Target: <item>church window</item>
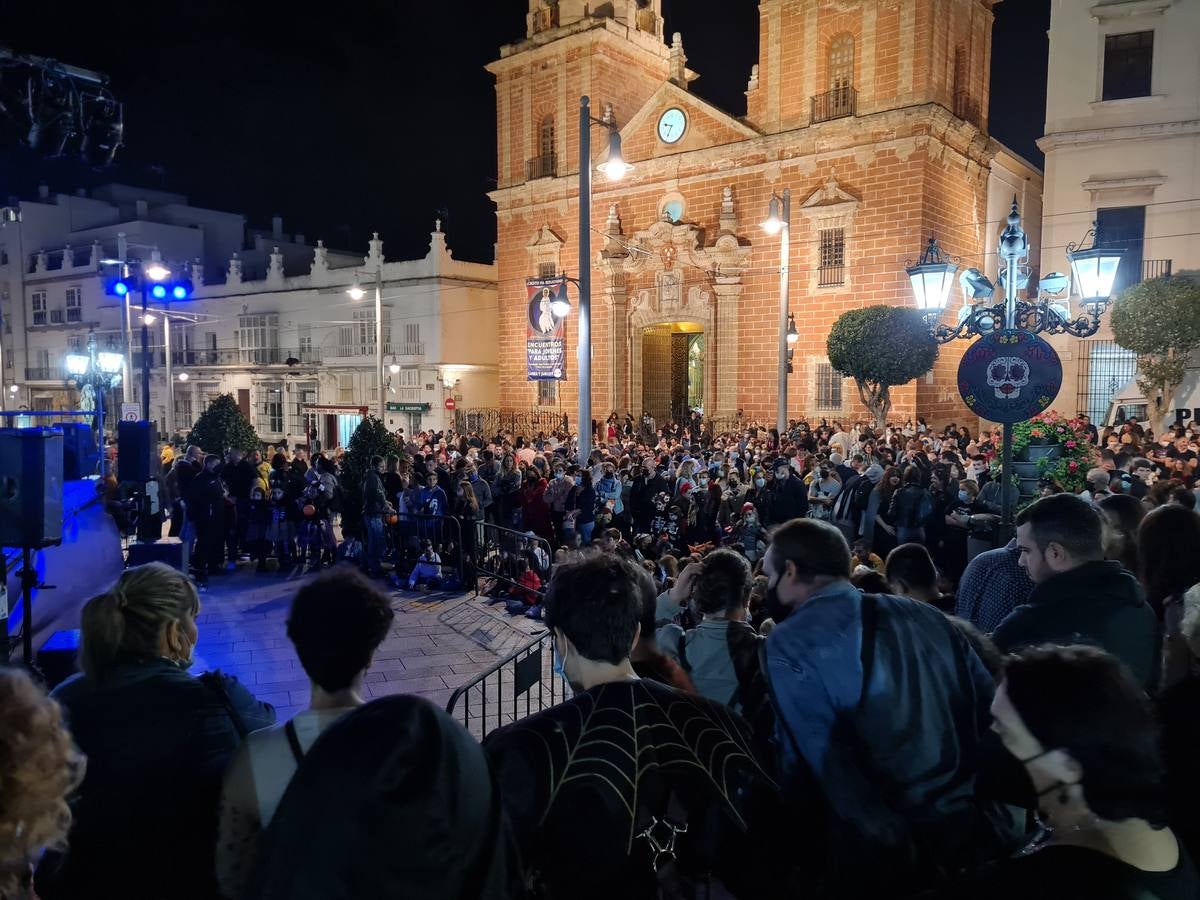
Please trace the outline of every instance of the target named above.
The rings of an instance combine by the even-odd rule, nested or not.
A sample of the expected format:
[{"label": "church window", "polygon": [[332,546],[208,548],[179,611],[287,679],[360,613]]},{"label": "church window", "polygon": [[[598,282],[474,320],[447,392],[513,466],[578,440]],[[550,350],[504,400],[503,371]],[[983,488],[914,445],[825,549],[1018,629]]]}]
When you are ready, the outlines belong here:
[{"label": "church window", "polygon": [[850,87],[853,82],[855,49],[853,36],[849,34],[841,34],[833,39],[830,45],[828,59],[829,90],[833,90]]},{"label": "church window", "polygon": [[537,380],[537,406],[558,406],[558,382],[554,380]]},{"label": "church window", "polygon": [[845,241],[843,228],[829,228],[819,231],[819,287],[843,285],[845,281]]},{"label": "church window", "polygon": [[549,177],[553,177],[557,174],[556,167],[556,123],[553,115],[547,115],[539,122],[536,140],[536,155],[527,162],[527,180]]}]

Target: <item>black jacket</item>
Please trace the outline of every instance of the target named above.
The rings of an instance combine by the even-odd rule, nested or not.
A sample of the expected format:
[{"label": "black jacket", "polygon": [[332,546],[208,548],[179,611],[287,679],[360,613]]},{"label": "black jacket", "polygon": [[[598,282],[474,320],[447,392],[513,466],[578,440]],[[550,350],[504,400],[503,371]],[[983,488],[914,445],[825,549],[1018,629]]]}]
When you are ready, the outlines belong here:
[{"label": "black jacket", "polygon": [[927,518],[932,511],[932,499],[927,490],[916,485],[906,485],[893,494],[887,515],[897,527],[913,529],[923,527]]},{"label": "black jacket", "polygon": [[1116,561],[1091,561],[1069,571],[1055,575],[1036,585],[1026,604],[1017,607],[1003,620],[993,635],[993,640],[1002,653],[1037,644],[1086,644],[1100,647],[1116,656],[1128,666],[1138,682],[1152,691],[1158,678],[1160,630],[1156,615],[1144,600],[1137,580]]},{"label": "black jacket", "polygon": [[802,518],[807,515],[808,507],[807,490],[803,481],[792,472],[788,476],[783,482],[776,480],[769,489],[770,504],[769,508],[770,524],[781,524],[796,518]]}]

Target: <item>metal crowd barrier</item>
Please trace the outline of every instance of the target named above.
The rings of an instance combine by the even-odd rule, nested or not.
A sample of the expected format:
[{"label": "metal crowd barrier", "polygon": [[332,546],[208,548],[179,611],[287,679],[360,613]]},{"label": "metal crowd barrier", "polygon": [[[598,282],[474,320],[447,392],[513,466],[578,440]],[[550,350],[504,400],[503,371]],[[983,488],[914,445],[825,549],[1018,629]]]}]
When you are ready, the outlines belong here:
[{"label": "metal crowd barrier", "polygon": [[454,691],[445,708],[451,716],[458,718],[471,733],[481,740],[493,731],[568,699],[573,693],[565,679],[553,672],[553,646],[551,633],[547,632],[531,641]]},{"label": "metal crowd barrier", "polygon": [[[525,558],[535,570],[543,583],[543,588],[535,592],[540,600],[544,593],[544,585],[553,562],[553,554],[549,541],[523,532],[485,522],[477,522],[474,561],[477,576],[492,578],[511,586],[518,586],[514,564],[518,558]],[[545,565],[531,558],[535,549],[543,549]]]},{"label": "metal crowd barrier", "polygon": [[[455,572],[460,584],[467,588],[465,552],[462,541],[462,527],[460,521],[455,517],[412,513],[400,513],[391,529],[398,563],[415,565],[422,551],[421,547],[423,540],[429,539],[441,559],[440,567],[443,577],[447,571]],[[452,553],[449,546],[453,545]]]}]

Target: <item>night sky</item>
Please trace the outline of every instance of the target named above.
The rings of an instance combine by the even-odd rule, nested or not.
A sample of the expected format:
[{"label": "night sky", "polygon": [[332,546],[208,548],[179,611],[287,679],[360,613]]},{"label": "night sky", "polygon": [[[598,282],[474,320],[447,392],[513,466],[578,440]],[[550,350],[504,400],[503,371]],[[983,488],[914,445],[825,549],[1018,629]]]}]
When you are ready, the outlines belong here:
[{"label": "night sky", "polygon": [[[495,97],[492,79],[482,66],[498,56],[498,47],[523,36],[525,0],[369,0],[322,5],[320,15],[308,17],[277,4],[224,0],[195,3],[129,0],[116,7],[90,6],[68,14],[56,3],[7,4],[1,42],[17,52],[46,56],[106,73],[126,109],[126,145],[114,170],[95,173],[68,161],[39,159],[0,147],[0,197],[31,197],[42,180],[57,192],[117,179],[187,194],[193,205],[246,213],[252,226],[266,227],[275,212],[285,217],[285,229],[363,252],[371,230],[379,230],[389,259],[423,255],[434,218],[440,215],[457,258],[489,261],[496,234],[492,206],[485,193],[495,186]],[[1049,0],[1004,0],[996,6],[990,127],[993,135],[1039,166],[1043,160],[1034,143],[1044,119]],[[757,4],[751,0],[664,0],[667,32],[682,31],[690,67],[701,74],[694,93],[737,115],[745,114],[745,84],[757,54]]]}]

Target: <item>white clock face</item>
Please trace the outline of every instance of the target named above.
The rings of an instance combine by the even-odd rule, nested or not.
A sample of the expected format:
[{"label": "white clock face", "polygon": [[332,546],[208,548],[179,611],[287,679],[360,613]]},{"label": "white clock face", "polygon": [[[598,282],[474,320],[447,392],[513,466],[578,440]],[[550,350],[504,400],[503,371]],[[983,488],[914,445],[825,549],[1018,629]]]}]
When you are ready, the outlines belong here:
[{"label": "white clock face", "polygon": [[658,122],[658,136],[664,143],[673,144],[677,142],[683,137],[687,127],[687,120],[683,111],[678,108],[672,108],[665,111],[661,116]]}]

